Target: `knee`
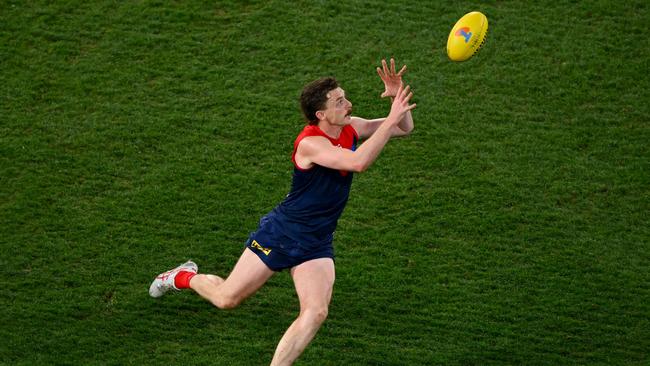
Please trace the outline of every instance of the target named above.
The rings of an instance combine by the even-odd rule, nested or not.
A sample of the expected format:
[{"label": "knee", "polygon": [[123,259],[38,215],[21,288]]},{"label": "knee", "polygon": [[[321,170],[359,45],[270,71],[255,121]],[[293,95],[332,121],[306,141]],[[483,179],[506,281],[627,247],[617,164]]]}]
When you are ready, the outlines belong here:
[{"label": "knee", "polygon": [[327,319],[328,313],[328,306],[323,306],[321,307],[314,307],[306,309],[302,312],[301,317],[306,321],[313,325],[319,326]]}]

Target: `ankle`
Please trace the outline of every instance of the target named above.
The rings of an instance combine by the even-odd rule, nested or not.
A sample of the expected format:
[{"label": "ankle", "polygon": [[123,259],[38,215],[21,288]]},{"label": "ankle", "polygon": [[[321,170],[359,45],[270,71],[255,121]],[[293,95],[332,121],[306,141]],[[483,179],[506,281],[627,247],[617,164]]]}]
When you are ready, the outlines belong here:
[{"label": "ankle", "polygon": [[196,273],[188,271],[180,271],[175,277],[174,282],[174,286],[178,289],[185,289],[190,288],[190,281],[195,275],[196,277]]}]

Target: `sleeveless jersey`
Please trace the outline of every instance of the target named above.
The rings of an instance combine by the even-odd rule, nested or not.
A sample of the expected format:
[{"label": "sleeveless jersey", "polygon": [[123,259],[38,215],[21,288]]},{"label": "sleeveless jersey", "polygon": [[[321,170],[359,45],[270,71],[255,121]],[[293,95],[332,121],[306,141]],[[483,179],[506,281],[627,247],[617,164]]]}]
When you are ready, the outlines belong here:
[{"label": "sleeveless jersey", "polygon": [[337,222],[343,211],[348,199],[353,176],[352,172],[332,169],[314,164],[310,169],[302,169],[296,164],[295,155],[299,144],[303,138],[311,136],[322,136],[326,138],[335,146],[355,151],[358,139],[358,135],[352,126],[345,125],[338,139],[334,139],[325,134],[318,126],[310,125],[305,127],[295,140],[292,158],[294,169],[291,190],[284,200],[264,218],[270,220],[283,235],[305,246],[312,247],[322,244],[331,243]]}]

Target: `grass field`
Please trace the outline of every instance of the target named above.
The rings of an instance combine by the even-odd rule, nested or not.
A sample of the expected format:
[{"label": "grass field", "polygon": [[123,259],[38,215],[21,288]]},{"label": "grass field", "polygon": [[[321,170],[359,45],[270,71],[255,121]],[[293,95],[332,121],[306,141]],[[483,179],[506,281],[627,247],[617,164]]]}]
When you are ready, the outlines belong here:
[{"label": "grass field", "polygon": [[[290,277],[282,272],[237,310],[219,311],[189,291],[155,300],[146,293],[154,275],[191,257],[206,272],[227,275],[259,219],[285,196],[291,183],[291,144],[303,125],[296,100],[304,83],[331,74],[340,80],[360,117],[385,117],[390,104],[378,97],[384,88],[374,69],[385,56],[410,67],[406,79],[415,91],[415,130],[410,137],[390,142],[373,167],[355,178],[350,202],[336,230],[337,278],[329,319],[296,365],[650,365],[650,77],[649,4],[645,1],[560,1],[416,2],[376,1],[234,2],[162,1],[0,1],[0,365],[264,365],[269,363],[277,342],[299,309]],[[457,18],[474,9],[486,13],[491,25],[485,48],[468,63],[451,63],[444,54],[447,35]]]}]

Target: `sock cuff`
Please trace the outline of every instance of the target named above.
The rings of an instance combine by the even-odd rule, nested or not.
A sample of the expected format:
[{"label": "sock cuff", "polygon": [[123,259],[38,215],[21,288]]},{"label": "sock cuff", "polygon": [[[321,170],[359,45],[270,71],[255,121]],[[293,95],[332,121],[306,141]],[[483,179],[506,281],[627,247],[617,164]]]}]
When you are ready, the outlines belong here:
[{"label": "sock cuff", "polygon": [[188,271],[180,271],[175,277],[174,282],[174,286],[178,289],[185,289],[190,287],[189,285],[190,281],[196,274],[196,273]]}]

